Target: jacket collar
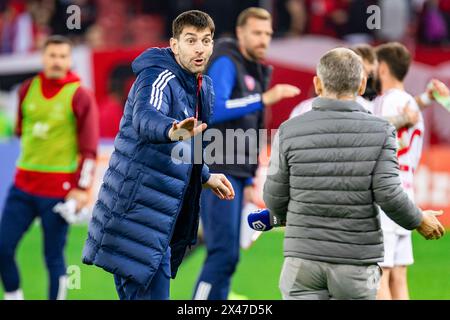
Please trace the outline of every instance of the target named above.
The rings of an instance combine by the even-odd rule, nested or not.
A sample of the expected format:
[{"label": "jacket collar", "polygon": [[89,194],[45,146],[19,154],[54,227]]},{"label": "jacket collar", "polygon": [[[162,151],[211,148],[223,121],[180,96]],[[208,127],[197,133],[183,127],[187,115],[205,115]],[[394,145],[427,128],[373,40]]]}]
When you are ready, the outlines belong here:
[{"label": "jacket collar", "polygon": [[[215,41],[213,53],[209,61],[209,66],[219,57],[223,56],[227,56],[233,60],[241,64],[247,68],[245,69],[251,68],[250,69],[254,68],[256,70],[261,69],[262,74],[261,76],[269,82],[272,71],[272,66],[268,65],[263,62],[258,62],[247,60],[242,54],[239,49],[237,40],[234,38],[224,37],[226,38],[221,38]],[[265,91],[269,84],[264,83]]]},{"label": "jacket collar", "polygon": [[196,75],[193,74],[182,68],[177,62],[171,49],[168,47],[166,48],[151,48],[146,50],[133,61],[132,66],[134,73],[138,74],[146,68],[155,67],[167,69],[173,73],[178,79],[186,91],[190,93],[196,93],[197,82]]},{"label": "jacket collar", "polygon": [[364,107],[354,100],[353,101],[347,100],[341,100],[325,98],[318,97],[313,100],[312,106],[313,110],[322,111],[329,111],[352,112],[360,112],[369,113]]}]

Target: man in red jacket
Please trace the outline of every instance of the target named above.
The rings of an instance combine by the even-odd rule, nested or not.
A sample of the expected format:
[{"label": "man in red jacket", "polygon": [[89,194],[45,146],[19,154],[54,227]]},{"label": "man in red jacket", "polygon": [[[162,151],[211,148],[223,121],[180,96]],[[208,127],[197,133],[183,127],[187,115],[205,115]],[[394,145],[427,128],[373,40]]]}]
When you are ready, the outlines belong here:
[{"label": "man in red jacket", "polygon": [[71,71],[71,44],[68,39],[60,36],[52,36],[46,41],[43,51],[43,71],[31,79],[24,82],[19,91],[18,119],[16,133],[21,139],[21,152],[18,160],[14,183],[9,192],[0,222],[0,274],[5,293],[5,299],[23,299],[18,272],[14,257],[17,245],[36,217],[40,218],[44,236],[45,258],[49,274],[49,299],[65,299],[65,278],[66,270],[64,258],[64,249],[68,227],[67,222],[53,210],[55,205],[69,199],[76,200],[77,211],[86,206],[88,201],[88,189],[92,184],[98,139],[98,122],[97,107],[92,95],[88,90],[80,85],[80,78]]}]

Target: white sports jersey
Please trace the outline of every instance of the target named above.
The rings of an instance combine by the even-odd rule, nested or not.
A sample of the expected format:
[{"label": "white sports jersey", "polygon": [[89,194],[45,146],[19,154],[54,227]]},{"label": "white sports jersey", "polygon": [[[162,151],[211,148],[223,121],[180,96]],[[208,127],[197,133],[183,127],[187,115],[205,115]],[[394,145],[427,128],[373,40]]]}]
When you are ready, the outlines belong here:
[{"label": "white sports jersey", "polygon": [[361,96],[357,96],[356,98],[356,102],[363,106],[364,108],[373,114],[374,113],[373,108],[374,110],[374,102],[366,99]]},{"label": "white sports jersey", "polygon": [[[289,119],[293,118],[293,117],[301,115],[311,110],[312,110],[312,104],[315,97],[314,97],[303,101],[296,106],[292,111],[289,117]],[[357,96],[356,98],[356,102],[360,104],[366,109],[372,113],[373,113],[373,102],[365,99],[361,96]]]},{"label": "white sports jersey", "polygon": [[[412,201],[414,201],[414,173],[418,166],[420,159],[422,150],[424,129],[424,123],[422,115],[420,113],[418,123],[413,127],[399,129],[397,133],[398,152],[398,158],[400,169],[400,178],[404,189]],[[381,117],[388,117],[397,116],[401,114],[406,105],[415,110],[420,112],[420,109],[415,100],[411,95],[404,91],[397,89],[391,89],[381,96],[377,97],[374,103],[374,114]],[[406,234],[410,232],[400,227],[390,219],[382,212],[381,217],[381,225],[384,231],[393,231],[400,234]]]},{"label": "white sports jersey", "polygon": [[311,110],[312,110],[312,103],[315,98],[316,97],[314,97],[306,100],[304,100],[297,105],[292,111],[289,117],[289,119],[293,118],[293,117],[301,115]]}]

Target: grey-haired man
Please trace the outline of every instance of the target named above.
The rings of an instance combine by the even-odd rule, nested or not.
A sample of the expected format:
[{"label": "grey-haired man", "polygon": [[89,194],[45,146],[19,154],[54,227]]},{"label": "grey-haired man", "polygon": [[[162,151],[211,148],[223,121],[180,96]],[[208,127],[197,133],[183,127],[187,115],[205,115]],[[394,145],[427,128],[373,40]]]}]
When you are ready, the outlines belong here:
[{"label": "grey-haired man", "polygon": [[354,100],[364,92],[366,84],[361,58],[349,49],[338,48],[328,52],[320,59],[314,83],[318,97],[313,103],[313,110],[285,122],[281,125],[274,142],[268,176],[264,189],[264,200],[272,215],[286,225],[284,248],[285,259],[280,280],[280,288],[284,299],[375,299],[381,271],[377,263],[383,261],[383,238],[380,226],[378,205],[395,222],[409,230],[416,229],[427,239],[439,239],[444,233],[444,228],[434,216],[437,212],[418,209],[403,190],[400,183],[395,129],[385,120],[373,116]]}]

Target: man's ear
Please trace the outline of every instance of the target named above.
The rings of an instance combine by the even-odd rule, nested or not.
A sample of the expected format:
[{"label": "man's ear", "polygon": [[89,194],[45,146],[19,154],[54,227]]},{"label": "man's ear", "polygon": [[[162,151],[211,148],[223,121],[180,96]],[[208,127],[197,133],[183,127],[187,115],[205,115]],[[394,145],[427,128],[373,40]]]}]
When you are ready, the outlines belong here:
[{"label": "man's ear", "polygon": [[379,76],[383,76],[386,75],[386,74],[389,70],[387,65],[384,61],[380,61],[382,62],[379,62],[378,71]]},{"label": "man's ear", "polygon": [[323,93],[323,89],[321,81],[319,77],[315,76],[314,75],[313,81],[316,95],[319,96]]},{"label": "man's ear", "polygon": [[360,86],[358,90],[358,95],[361,96],[363,95],[366,89],[367,83],[367,77],[364,75],[362,78]]},{"label": "man's ear", "polygon": [[69,57],[69,65],[68,66],[69,70],[72,70],[73,64],[72,52],[71,55]]},{"label": "man's ear", "polygon": [[170,38],[170,46],[172,51],[176,56],[178,53],[178,42],[176,38]]},{"label": "man's ear", "polygon": [[238,28],[237,26],[235,30],[236,34],[236,37],[239,41],[242,37],[242,27],[238,26]]}]

